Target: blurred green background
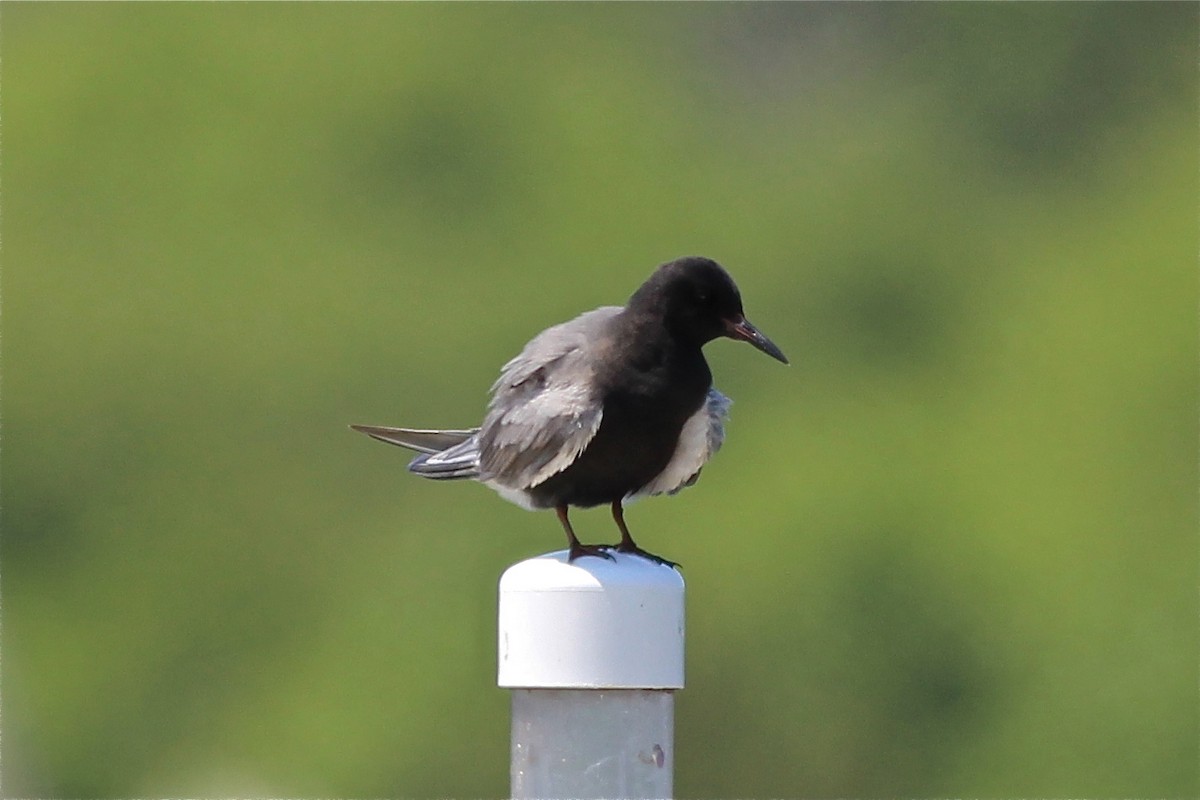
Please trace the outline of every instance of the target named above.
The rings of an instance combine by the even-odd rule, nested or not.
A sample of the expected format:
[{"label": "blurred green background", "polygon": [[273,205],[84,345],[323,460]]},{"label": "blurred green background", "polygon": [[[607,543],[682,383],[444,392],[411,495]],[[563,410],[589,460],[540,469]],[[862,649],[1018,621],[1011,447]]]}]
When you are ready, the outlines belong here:
[{"label": "blurred green background", "polygon": [[[351,433],[346,424],[474,425],[499,366],[536,331],[597,305],[621,303],[658,263],[687,253],[714,256],[739,280],[748,313],[793,359],[789,369],[729,341],[707,348],[719,387],[736,399],[726,447],[689,492],[636,505],[628,516],[640,544],[682,562],[689,589],[688,688],[678,696],[676,789],[681,797],[850,796],[1197,796],[1197,415],[1198,7],[1194,4],[618,4],[54,5],[3,3],[3,790],[6,797],[218,796],[501,797],[508,791],[508,693],[495,687],[495,580],[510,563],[563,545],[554,516],[528,514],[477,485],[436,485],[405,474],[406,454]],[[606,511],[575,515],[585,541],[614,538]]]}]

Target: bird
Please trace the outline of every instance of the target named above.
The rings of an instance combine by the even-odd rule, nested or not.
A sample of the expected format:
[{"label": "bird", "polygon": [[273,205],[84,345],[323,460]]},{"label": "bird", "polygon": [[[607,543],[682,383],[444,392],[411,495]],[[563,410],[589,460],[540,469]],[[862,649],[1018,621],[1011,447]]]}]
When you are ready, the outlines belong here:
[{"label": "bird", "polygon": [[[731,401],[713,387],[712,374],[701,348],[720,337],[743,341],[784,364],[790,363],[781,350],[745,317],[740,291],[726,270],[713,259],[691,256],[662,263],[622,306],[603,306],[540,332],[500,369],[481,426],[463,429],[420,429],[359,425],[349,427],[372,438],[418,452],[407,468],[422,477],[438,480],[474,479],[498,492],[500,496],[529,510],[553,509],[568,539],[568,563],[586,555],[613,559],[611,551],[637,555],[672,568],[679,564],[642,549],[635,542],[624,520],[624,505],[640,497],[675,493],[696,483],[702,468],[724,442],[724,424]],[[622,539],[616,545],[581,544],[570,522],[568,510],[608,504]]]}]

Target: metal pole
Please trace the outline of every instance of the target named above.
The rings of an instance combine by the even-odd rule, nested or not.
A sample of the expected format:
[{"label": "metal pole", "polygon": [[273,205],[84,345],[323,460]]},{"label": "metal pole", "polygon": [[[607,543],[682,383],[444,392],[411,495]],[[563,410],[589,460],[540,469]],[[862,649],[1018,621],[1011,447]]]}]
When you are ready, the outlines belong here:
[{"label": "metal pole", "polygon": [[675,755],[673,743],[674,691],[683,687],[684,583],[677,571],[635,556],[614,553],[615,561],[586,556],[568,564],[566,550],[519,562],[504,573],[499,586],[498,685],[512,690],[511,795],[514,800],[541,798],[671,798]]}]

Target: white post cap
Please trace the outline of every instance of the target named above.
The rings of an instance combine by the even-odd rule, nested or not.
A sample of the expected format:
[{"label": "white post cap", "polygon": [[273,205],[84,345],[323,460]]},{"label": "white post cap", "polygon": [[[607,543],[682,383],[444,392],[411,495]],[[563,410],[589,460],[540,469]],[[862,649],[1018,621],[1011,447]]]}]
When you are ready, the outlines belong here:
[{"label": "white post cap", "polygon": [[586,555],[569,564],[565,550],[521,561],[504,572],[499,584],[498,685],[506,688],[679,689],[684,687],[684,580],[676,570],[634,555],[612,552],[615,561]]}]

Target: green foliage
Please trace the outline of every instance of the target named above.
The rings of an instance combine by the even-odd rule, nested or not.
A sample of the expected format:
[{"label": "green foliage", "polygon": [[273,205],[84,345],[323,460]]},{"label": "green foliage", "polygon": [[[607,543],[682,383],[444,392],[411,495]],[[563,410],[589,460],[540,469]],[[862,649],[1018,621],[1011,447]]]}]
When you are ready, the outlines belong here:
[{"label": "green foliage", "polygon": [[[677,787],[681,796],[1196,796],[1197,792],[1196,6],[1192,4],[264,4],[5,4],[2,11],[4,134],[3,770],[6,796],[502,796],[507,789],[507,695],[494,687],[494,581],[509,562],[562,545],[553,517],[528,515],[477,486],[427,484],[405,474],[403,454],[350,433],[347,422],[460,427],[477,421],[495,371],[534,331],[596,305],[620,303],[657,263],[687,253],[719,258],[739,280],[750,316],[793,358],[790,370],[726,341],[708,348],[719,386],[736,399],[728,443],[695,489],[630,510],[639,543],[682,562],[689,585],[688,688],[678,696]],[[578,514],[584,540],[612,538],[605,513]]]}]

